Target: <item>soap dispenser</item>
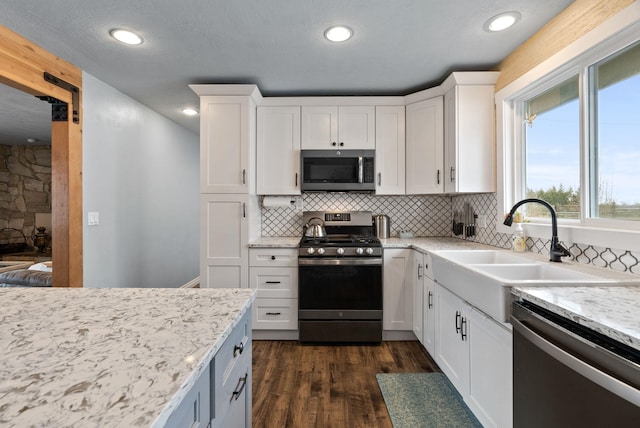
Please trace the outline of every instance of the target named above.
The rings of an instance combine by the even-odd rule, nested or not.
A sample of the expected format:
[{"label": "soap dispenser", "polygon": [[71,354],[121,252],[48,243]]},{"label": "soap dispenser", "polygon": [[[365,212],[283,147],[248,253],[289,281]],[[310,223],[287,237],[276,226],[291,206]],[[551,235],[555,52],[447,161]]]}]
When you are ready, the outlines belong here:
[{"label": "soap dispenser", "polygon": [[515,230],[512,237],[512,248],[514,252],[526,252],[526,237],[522,225],[519,221],[516,225]]}]

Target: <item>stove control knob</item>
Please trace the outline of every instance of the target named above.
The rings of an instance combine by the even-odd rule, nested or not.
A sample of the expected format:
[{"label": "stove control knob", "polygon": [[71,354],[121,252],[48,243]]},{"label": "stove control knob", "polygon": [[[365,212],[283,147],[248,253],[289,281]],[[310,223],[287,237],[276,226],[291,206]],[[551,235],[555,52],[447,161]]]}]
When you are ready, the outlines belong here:
[{"label": "stove control knob", "polygon": [[366,250],[366,254],[368,255],[372,255],[374,251],[373,248],[367,248]]},{"label": "stove control knob", "polygon": [[344,253],[344,249],[342,248],[337,248],[336,253],[339,255],[343,255]]},{"label": "stove control knob", "polygon": [[314,248],[310,247],[307,249],[307,253],[311,255],[314,254],[315,251]]},{"label": "stove control knob", "polygon": [[319,248],[317,251],[317,254],[322,255],[326,252],[325,251],[323,248]]},{"label": "stove control knob", "polygon": [[363,248],[357,248],[355,251],[357,255],[363,255],[364,253],[364,252]]}]

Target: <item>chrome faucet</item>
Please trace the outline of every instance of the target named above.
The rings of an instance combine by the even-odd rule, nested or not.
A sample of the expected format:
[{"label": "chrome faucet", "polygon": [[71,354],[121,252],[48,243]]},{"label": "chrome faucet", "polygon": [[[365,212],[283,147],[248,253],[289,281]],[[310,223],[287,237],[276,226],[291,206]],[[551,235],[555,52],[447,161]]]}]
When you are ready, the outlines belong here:
[{"label": "chrome faucet", "polygon": [[513,221],[513,216],[515,212],[521,205],[532,202],[538,203],[544,206],[551,212],[552,234],[550,250],[550,262],[562,262],[561,257],[571,256],[571,253],[563,246],[559,242],[557,228],[557,219],[555,210],[550,204],[543,200],[535,198],[529,198],[519,201],[514,205],[509,213],[505,218],[503,225],[511,226]]}]

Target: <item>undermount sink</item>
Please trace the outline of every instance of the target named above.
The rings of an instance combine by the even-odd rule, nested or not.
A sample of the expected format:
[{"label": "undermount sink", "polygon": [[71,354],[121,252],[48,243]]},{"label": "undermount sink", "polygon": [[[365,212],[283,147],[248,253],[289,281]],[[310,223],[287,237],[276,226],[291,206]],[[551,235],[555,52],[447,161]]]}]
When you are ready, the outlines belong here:
[{"label": "undermount sink", "polygon": [[435,281],[498,321],[505,322],[509,320],[511,297],[511,286],[556,286],[601,285],[611,284],[617,281],[588,274],[565,267],[560,263],[540,262],[521,255],[516,255],[504,250],[445,250],[432,252],[432,264]]}]

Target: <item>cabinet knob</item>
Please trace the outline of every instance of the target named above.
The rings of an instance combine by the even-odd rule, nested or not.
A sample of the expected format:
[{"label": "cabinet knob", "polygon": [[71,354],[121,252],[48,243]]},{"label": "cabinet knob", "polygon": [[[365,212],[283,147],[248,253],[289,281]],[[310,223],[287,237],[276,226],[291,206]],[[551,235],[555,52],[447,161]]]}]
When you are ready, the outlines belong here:
[{"label": "cabinet knob", "polygon": [[276,260],[276,256],[274,255],[272,255],[271,258],[271,260]]},{"label": "cabinet knob", "polygon": [[234,357],[238,355],[236,354],[242,354],[244,350],[244,345],[241,341],[239,344],[234,346],[234,350],[233,353]]},{"label": "cabinet knob", "polygon": [[344,143],[342,142],[341,141],[339,145],[341,146],[344,146]]},{"label": "cabinet knob", "polygon": [[332,142],[332,146],[336,146],[338,144],[336,142]]}]

